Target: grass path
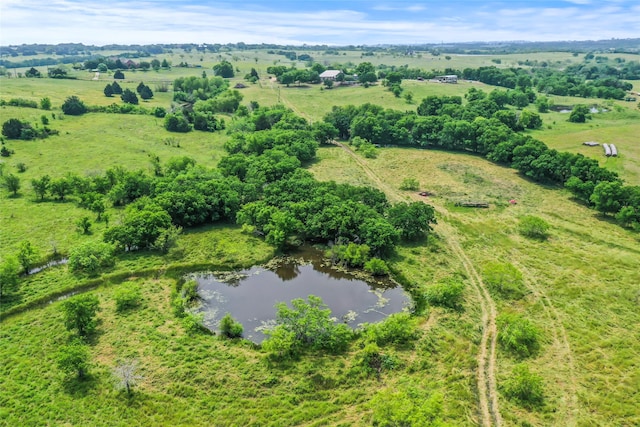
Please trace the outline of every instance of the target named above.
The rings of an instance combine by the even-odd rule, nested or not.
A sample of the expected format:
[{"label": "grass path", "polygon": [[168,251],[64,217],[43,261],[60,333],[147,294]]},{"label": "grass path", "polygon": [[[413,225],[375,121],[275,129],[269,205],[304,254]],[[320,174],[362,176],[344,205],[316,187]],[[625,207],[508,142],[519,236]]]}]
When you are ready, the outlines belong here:
[{"label": "grass path", "polygon": [[[494,425],[499,427],[502,423],[499,407],[496,378],[496,350],[497,344],[496,307],[488,291],[475,267],[459,243],[454,229],[446,223],[440,223],[437,230],[446,240],[453,252],[460,261],[474,289],[481,307],[482,333],[480,348],[477,357],[478,367],[476,377],[480,414],[480,425],[487,427]],[[398,202],[404,200],[398,191],[381,180],[371,168],[355,153],[343,143],[334,142],[349,154],[371,181],[393,201]],[[437,207],[442,216],[446,216],[447,212],[444,207]]]},{"label": "grass path", "polygon": [[453,228],[446,224],[440,224],[438,228],[440,233],[444,236],[456,256],[460,261],[474,289],[481,307],[482,317],[482,334],[479,352],[477,356],[478,367],[477,372],[477,385],[481,415],[481,425],[489,427],[493,425],[500,426],[502,422],[499,410],[498,397],[496,381],[496,352],[497,342],[496,307],[487,289],[473,264],[460,245],[456,237]]},{"label": "grass path", "polygon": [[[558,362],[555,364],[557,377],[556,386],[563,388],[563,394],[566,398],[560,403],[563,409],[557,412],[564,415],[564,419],[560,420],[563,425],[569,427],[577,425],[576,417],[579,410],[579,406],[577,398],[578,390],[578,385],[576,379],[576,373],[573,355],[566,330],[563,325],[562,319],[550,299],[544,292],[532,273],[521,263],[511,259],[511,263],[523,273],[524,281],[526,287],[540,303],[546,316],[550,322],[545,323],[550,325],[552,336],[552,343],[551,348],[546,352]],[[571,380],[560,384],[561,380],[558,378],[568,378]]]}]

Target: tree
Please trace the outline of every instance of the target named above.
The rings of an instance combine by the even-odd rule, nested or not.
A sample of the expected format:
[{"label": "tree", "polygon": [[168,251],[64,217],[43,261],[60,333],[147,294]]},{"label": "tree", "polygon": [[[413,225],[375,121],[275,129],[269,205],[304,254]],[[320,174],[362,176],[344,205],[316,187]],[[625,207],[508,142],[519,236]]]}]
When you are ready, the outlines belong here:
[{"label": "tree", "polygon": [[80,218],[76,221],[76,225],[78,229],[83,233],[81,234],[89,234],[92,224],[89,218],[90,217],[85,216],[81,218]]},{"label": "tree", "polygon": [[11,287],[15,287],[18,283],[19,277],[20,265],[18,259],[14,256],[6,256],[2,263],[0,263],[0,297],[2,297],[3,293],[7,288]]},{"label": "tree", "polygon": [[64,69],[60,67],[55,67],[57,68],[52,68],[48,70],[48,76],[51,78],[55,78],[62,79],[67,78],[67,71]]},{"label": "tree", "polygon": [[407,240],[413,240],[419,237],[426,236],[432,229],[431,224],[436,224],[435,211],[433,207],[423,202],[414,202],[409,204],[405,203],[399,203],[390,208],[388,212],[388,217],[389,221],[400,233],[401,238]]},{"label": "tree", "polygon": [[284,303],[277,303],[276,326],[265,331],[269,338],[262,344],[264,349],[276,357],[295,357],[299,355],[306,349],[339,352],[345,350],[352,335],[351,329],[346,324],[336,324],[330,317],[331,312],[318,296],[310,295],[307,301],[300,299],[291,300],[291,309]]},{"label": "tree", "polygon": [[37,260],[37,250],[33,247],[29,241],[25,240],[20,243],[18,251],[17,258],[19,262],[23,269],[23,272],[28,275],[34,262]]},{"label": "tree", "polygon": [[614,214],[618,212],[625,203],[625,190],[620,181],[604,181],[597,184],[593,190],[593,193],[590,197],[590,201],[594,204],[597,210],[604,214]]},{"label": "tree", "polygon": [[114,79],[125,79],[125,75],[124,74],[121,70],[116,70],[114,74]]},{"label": "tree", "polygon": [[143,100],[147,100],[153,98],[153,93],[149,86],[146,86],[146,85],[142,87],[139,92],[140,96]]},{"label": "tree", "polygon": [[586,122],[586,120],[591,118],[589,106],[582,104],[576,104],[573,108],[570,114],[568,121],[574,123],[582,123]]},{"label": "tree", "polygon": [[242,337],[243,333],[243,325],[233,319],[228,312],[220,321],[220,331],[221,335],[227,338],[238,338]]},{"label": "tree", "polygon": [[89,366],[89,351],[87,345],[76,339],[68,345],[61,347],[58,352],[56,358],[58,366],[60,369],[68,373],[76,373],[78,379],[82,379],[86,376]]},{"label": "tree", "polygon": [[111,88],[112,92],[114,95],[123,93],[123,91],[121,87],[118,83],[114,81],[111,85]]},{"label": "tree", "polygon": [[13,196],[17,196],[19,190],[20,190],[21,186],[19,177],[13,174],[7,174],[3,176],[4,182],[4,186],[6,187],[8,191],[13,193]]},{"label": "tree", "polygon": [[137,373],[138,369],[137,361],[128,359],[119,362],[113,371],[114,376],[116,380],[116,388],[126,390],[128,396],[130,396],[132,392],[132,388],[136,386],[143,377]]},{"label": "tree", "polygon": [[66,195],[70,193],[72,189],[71,181],[64,177],[58,179],[52,180],[49,187],[51,194],[57,196],[59,201],[63,201]]},{"label": "tree", "polygon": [[376,72],[366,72],[366,73],[358,75],[358,81],[366,85],[369,83],[373,83],[377,81],[377,77],[375,73]]},{"label": "tree", "polygon": [[89,294],[83,294],[71,297],[63,302],[61,307],[63,314],[65,327],[70,331],[76,331],[79,336],[84,339],[88,338],[95,330],[97,323],[96,315],[99,310],[99,300],[95,295]]},{"label": "tree", "polygon": [[87,112],[88,110],[85,104],[76,96],[69,96],[62,105],[62,110],[64,114],[71,115],[81,115]]},{"label": "tree", "polygon": [[103,91],[105,96],[108,97],[112,97],[113,95],[113,91],[112,86],[111,84],[107,84],[104,89]]},{"label": "tree", "polygon": [[230,78],[234,77],[234,70],[233,65],[229,62],[225,60],[215,65],[214,65],[213,69],[216,76],[219,76],[225,78]]},{"label": "tree", "polygon": [[550,104],[549,99],[544,96],[540,96],[536,99],[535,104],[539,113],[545,113],[549,112]]},{"label": "tree", "polygon": [[41,72],[33,67],[30,68],[30,69],[25,72],[25,77],[30,78],[34,77],[37,78],[41,77]]},{"label": "tree", "polygon": [[538,129],[542,127],[542,120],[540,116],[536,113],[529,110],[523,110],[520,115],[519,119],[521,126],[527,129]]},{"label": "tree", "polygon": [[122,101],[126,103],[137,105],[139,103],[137,95],[134,92],[127,88],[123,92],[121,96]]},{"label": "tree", "polygon": [[113,266],[116,263],[113,255],[114,249],[112,245],[101,242],[90,241],[82,244],[71,249],[69,256],[69,260],[68,264],[69,268],[72,272],[81,272],[90,275],[94,275],[102,268]]},{"label": "tree", "polygon": [[123,220],[121,224],[109,228],[104,234],[104,240],[127,250],[151,248],[164,231],[171,226],[171,218],[168,213],[157,205],[149,205],[142,208],[133,204],[128,207]]},{"label": "tree", "polygon": [[45,197],[49,190],[51,179],[49,175],[45,175],[38,179],[32,179],[31,184],[34,191],[41,201],[43,201]]}]

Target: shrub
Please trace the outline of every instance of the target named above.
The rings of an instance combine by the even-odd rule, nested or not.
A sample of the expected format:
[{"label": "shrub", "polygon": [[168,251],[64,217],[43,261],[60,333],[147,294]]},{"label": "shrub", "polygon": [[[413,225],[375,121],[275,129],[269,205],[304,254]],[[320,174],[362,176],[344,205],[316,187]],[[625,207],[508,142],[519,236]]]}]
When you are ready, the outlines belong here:
[{"label": "shrub", "polygon": [[161,107],[156,107],[152,110],[152,113],[155,117],[160,118],[164,118],[166,115],[167,114],[165,108]]},{"label": "shrub", "polygon": [[334,353],[344,351],[353,335],[352,331],[346,324],[336,324],[330,316],[331,312],[318,296],[309,295],[308,302],[302,299],[295,299],[291,301],[292,308],[288,307],[286,303],[277,303],[276,326],[264,332],[269,338],[263,342],[263,348],[274,357],[278,358],[297,357],[306,349],[328,351]]},{"label": "shrub", "polygon": [[228,312],[220,321],[220,331],[221,335],[227,338],[238,338],[242,337],[243,333],[243,325],[233,319]]},{"label": "shrub", "polygon": [[368,272],[374,276],[384,276],[389,274],[389,269],[386,263],[381,259],[377,258],[373,258],[366,262],[364,266],[364,270]]},{"label": "shrub", "polygon": [[184,133],[188,132],[192,130],[192,126],[184,116],[180,113],[170,113],[166,114],[164,124],[166,130],[173,132],[180,132]]},{"label": "shrub", "polygon": [[9,100],[7,104],[10,106],[22,107],[29,108],[38,108],[38,103],[35,101],[22,98],[13,98]]},{"label": "shrub", "polygon": [[114,296],[116,304],[116,312],[122,312],[133,309],[139,306],[141,302],[141,294],[140,287],[136,285],[124,284],[114,291]]},{"label": "shrub", "polygon": [[457,309],[461,308],[462,304],[464,287],[464,283],[456,280],[450,280],[445,282],[437,283],[428,287],[425,294],[427,302],[432,305],[445,307],[453,309]]},{"label": "shrub", "polygon": [[366,345],[362,352],[359,356],[356,364],[364,369],[367,374],[374,374],[379,378],[382,372],[395,369],[400,364],[397,358],[387,354],[383,354],[377,344],[371,343]]},{"label": "shrub", "polygon": [[87,242],[72,249],[70,253],[68,265],[71,271],[86,273],[90,275],[96,274],[100,269],[112,266],[116,263],[113,255],[114,249],[112,245],[101,242]]},{"label": "shrub", "polygon": [[512,314],[502,314],[497,319],[497,324],[499,329],[498,338],[501,345],[507,350],[520,357],[527,357],[535,353],[539,348],[539,343],[538,341],[540,334],[539,330],[528,320],[518,315]]},{"label": "shrub", "polygon": [[544,388],[542,378],[538,375],[530,372],[528,368],[525,364],[519,364],[514,367],[512,374],[504,383],[503,388],[504,394],[510,399],[512,399],[524,407],[532,408],[542,405],[544,398]]},{"label": "shrub", "polygon": [[407,190],[414,191],[418,190],[420,185],[418,180],[414,178],[404,178],[400,186],[400,190]]},{"label": "shrub", "polygon": [[71,96],[66,99],[61,108],[64,113],[68,115],[82,115],[88,111],[86,105],[76,96]]},{"label": "shrub", "polygon": [[366,245],[359,245],[354,243],[350,243],[347,245],[334,245],[329,252],[329,255],[332,259],[335,262],[346,265],[350,267],[363,267],[369,258],[370,247]]},{"label": "shrub", "polygon": [[182,285],[181,292],[181,297],[185,302],[187,306],[197,301],[199,297],[197,290],[198,290],[198,282],[195,280],[189,280]]},{"label": "shrub", "polygon": [[525,216],[521,218],[520,223],[518,229],[519,233],[526,237],[542,240],[548,239],[549,224],[541,218],[534,216]]},{"label": "shrub", "polygon": [[45,97],[40,100],[40,108],[44,110],[50,110],[52,105],[50,98],[46,97]]},{"label": "shrub", "polygon": [[375,324],[366,325],[365,332],[366,339],[378,345],[383,346],[389,344],[406,344],[418,338],[419,334],[416,328],[416,319],[412,317],[409,313],[396,313],[389,316],[382,322]]},{"label": "shrub", "polygon": [[485,265],[483,272],[483,277],[490,290],[501,297],[507,299],[519,299],[523,297],[526,292],[524,287],[524,283],[522,273],[510,263],[503,263],[493,262]]}]

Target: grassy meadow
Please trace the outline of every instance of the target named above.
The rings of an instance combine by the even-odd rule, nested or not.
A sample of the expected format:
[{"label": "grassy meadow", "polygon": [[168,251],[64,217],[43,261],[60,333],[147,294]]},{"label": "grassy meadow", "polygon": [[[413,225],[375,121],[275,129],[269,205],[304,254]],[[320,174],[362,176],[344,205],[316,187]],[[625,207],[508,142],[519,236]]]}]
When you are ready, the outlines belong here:
[{"label": "grassy meadow", "polygon": [[[487,269],[494,263],[509,264],[523,274],[524,298],[511,300],[489,288],[498,315],[516,314],[530,321],[541,333],[540,348],[530,357],[518,358],[499,345],[490,374],[496,377],[500,418],[503,426],[631,426],[640,424],[640,309],[640,236],[576,202],[565,189],[534,184],[511,169],[496,165],[477,156],[433,150],[384,148],[371,160],[340,146],[322,147],[309,169],[317,179],[378,187],[394,202],[423,200],[435,206],[439,223],[427,240],[399,246],[390,263],[394,271],[423,290],[455,276],[466,282],[463,310],[430,307],[418,320],[419,338],[410,345],[383,348],[400,362],[379,377],[362,375],[357,366],[363,350],[359,341],[341,356],[306,355],[296,362],[273,363],[259,347],[247,341],[190,333],[173,313],[170,298],[177,278],[187,271],[241,268],[266,262],[276,254],[274,248],[232,224],[220,224],[186,230],[168,255],[151,252],[119,254],[116,265],[91,278],[76,275],[62,264],[21,279],[0,301],[0,425],[75,425],[82,426],[145,425],[206,426],[372,426],[375,409],[372,403],[405,393],[408,407],[430,404],[439,409],[441,425],[470,426],[479,425],[477,374],[486,302],[473,291],[474,278],[454,250],[457,243],[481,280],[488,281]],[[94,82],[92,73],[72,71],[77,80],[0,78],[0,100],[51,98],[53,110],[0,106],[0,123],[14,117],[36,124],[44,114],[59,134],[43,140],[5,142],[16,154],[2,160],[4,172],[18,175],[23,185],[17,198],[0,188],[0,261],[27,239],[36,247],[42,263],[56,252],[63,255],[82,242],[100,240],[107,224],[95,221],[90,235],[76,231],[76,220],[91,214],[70,201],[36,200],[29,181],[48,173],[53,179],[73,172],[87,177],[115,166],[151,171],[150,154],[162,161],[186,155],[211,168],[225,155],[226,132],[170,134],[154,116],[89,113],[79,117],[63,116],[59,107],[68,96],[77,95],[88,105],[107,105],[120,99],[105,97],[102,91],[111,78],[107,73]],[[270,64],[290,65],[292,61],[264,50],[212,53],[175,51],[158,57],[176,64],[183,61],[202,67],[127,73],[123,88],[134,89],[141,80],[149,86],[185,75],[213,75],[212,65],[226,58],[239,70],[230,83],[245,82],[242,104],[274,105],[279,101],[310,121],[319,121],[335,105],[373,103],[400,110],[414,110],[426,95],[463,95],[472,87],[490,91],[493,87],[472,81],[451,85],[405,80],[401,85],[414,96],[411,104],[380,86],[360,87],[281,86],[265,73]],[[585,124],[567,123],[568,114],[542,113],[544,127],[530,134],[557,150],[583,153],[620,174],[629,185],[640,185],[640,113],[635,102],[607,103],[611,111],[595,115]],[[340,50],[338,54],[309,51],[316,61],[326,64],[367,62],[432,69],[489,66],[508,67],[527,59],[563,66],[583,60],[569,53],[551,52],[522,55],[407,55]],[[67,379],[56,366],[55,352],[70,339],[63,325],[59,297],[76,290],[100,297],[99,326],[90,346],[90,377],[81,383]],[[506,397],[505,387],[516,365],[522,363],[543,379],[544,404],[528,409]],[[112,370],[123,359],[137,359],[142,377],[132,397],[114,388]],[[521,217],[535,214],[551,226],[547,241],[527,239],[517,232]],[[115,292],[123,285],[139,286],[143,304],[122,314],[115,310]],[[619,158],[605,158],[600,147],[583,147],[584,140],[617,144]],[[399,189],[404,178],[418,179],[421,189],[434,194],[426,198]],[[555,105],[604,104],[603,100],[551,97]],[[140,105],[170,107],[172,92],[155,93],[153,100]],[[490,209],[459,208],[454,202],[471,199],[488,201]],[[262,78],[255,84],[246,83],[243,77],[254,66]],[[107,210],[115,222],[121,213],[113,206]]]}]

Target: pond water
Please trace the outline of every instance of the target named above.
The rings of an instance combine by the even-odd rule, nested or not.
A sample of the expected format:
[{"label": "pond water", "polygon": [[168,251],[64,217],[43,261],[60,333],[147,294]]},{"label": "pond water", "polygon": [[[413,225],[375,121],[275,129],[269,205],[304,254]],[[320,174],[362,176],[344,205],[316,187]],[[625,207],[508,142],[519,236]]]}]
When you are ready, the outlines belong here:
[{"label": "pond water", "polygon": [[410,299],[401,287],[389,282],[368,283],[347,272],[335,270],[318,259],[298,258],[285,258],[271,267],[254,267],[250,269],[232,273],[200,273],[189,275],[198,282],[198,291],[203,303],[198,311],[204,313],[204,325],[217,332],[220,319],[228,312],[243,325],[245,338],[257,343],[262,342],[266,337],[262,331],[264,327],[273,324],[276,314],[275,304],[279,302],[288,302],[297,298],[306,298],[310,295],[318,295],[330,309],[334,318],[353,327],[365,322],[370,323],[381,321],[389,315],[407,309],[410,304]]}]

